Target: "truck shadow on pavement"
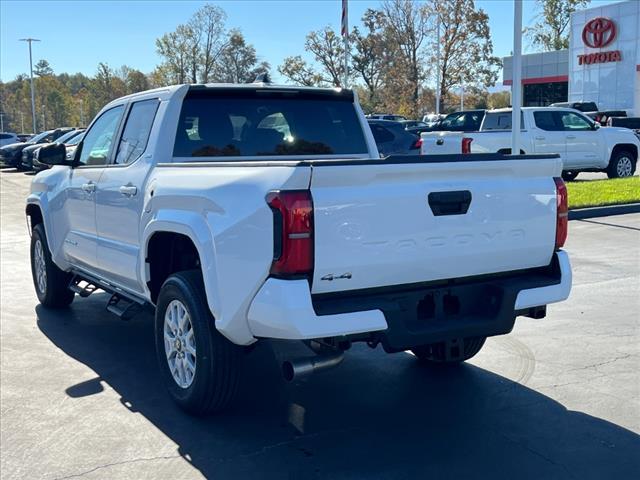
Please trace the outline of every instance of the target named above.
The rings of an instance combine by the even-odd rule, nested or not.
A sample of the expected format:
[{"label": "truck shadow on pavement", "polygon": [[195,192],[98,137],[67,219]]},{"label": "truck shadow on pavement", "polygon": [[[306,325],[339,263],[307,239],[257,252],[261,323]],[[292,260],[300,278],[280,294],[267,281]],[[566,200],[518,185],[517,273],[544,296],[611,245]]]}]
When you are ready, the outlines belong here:
[{"label": "truck shadow on pavement", "polygon": [[189,417],[176,407],[165,392],[156,364],[151,315],[144,314],[124,323],[103,310],[107,296],[96,294],[89,299],[77,299],[70,310],[52,311],[36,307],[39,329],[61,350],[97,373],[97,378],[74,385],[60,385],[74,400],[101,393],[106,383],[120,395],[122,405],[113,406],[141,414],[178,446],[177,454],[208,478],[414,478],[432,476],[436,478],[640,478],[640,435],[601,419],[568,409],[548,397],[508,379],[472,365],[434,370],[421,365],[409,354],[388,355],[359,345],[350,350],[342,366],[294,385],[283,382],[272,344],[263,343],[246,356],[246,370],[238,402],[229,412],[205,419]]}]

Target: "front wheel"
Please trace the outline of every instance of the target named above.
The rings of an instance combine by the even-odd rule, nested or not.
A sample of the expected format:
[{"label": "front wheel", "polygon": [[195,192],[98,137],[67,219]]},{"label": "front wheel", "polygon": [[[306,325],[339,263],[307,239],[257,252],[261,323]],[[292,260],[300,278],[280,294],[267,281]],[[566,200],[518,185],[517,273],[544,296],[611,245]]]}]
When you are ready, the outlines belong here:
[{"label": "front wheel", "polygon": [[48,248],[45,231],[42,224],[37,224],[33,229],[32,233],[30,250],[31,254],[31,266],[33,282],[39,302],[45,307],[54,308],[60,308],[65,307],[71,304],[76,294],[68,288],[71,280],[71,274],[63,271],[56,266],[51,257],[51,254]]},{"label": "front wheel", "polygon": [[606,171],[609,178],[620,178],[629,177],[634,174],[636,166],[636,159],[632,153],[628,151],[617,151],[612,157]]},{"label": "front wheel", "polygon": [[235,397],[239,383],[242,355],[242,348],[232,343],[218,332],[206,300],[201,272],[195,270],[180,272],[172,275],[164,283],[159,294],[155,317],[155,333],[157,357],[164,381],[170,394],[180,407],[191,414],[203,415],[220,411],[229,405]]},{"label": "front wheel", "polygon": [[486,337],[469,337],[471,338],[460,339],[415,347],[411,351],[419,360],[427,363],[444,365],[457,364],[467,360],[476,355],[481,349],[485,343]]}]

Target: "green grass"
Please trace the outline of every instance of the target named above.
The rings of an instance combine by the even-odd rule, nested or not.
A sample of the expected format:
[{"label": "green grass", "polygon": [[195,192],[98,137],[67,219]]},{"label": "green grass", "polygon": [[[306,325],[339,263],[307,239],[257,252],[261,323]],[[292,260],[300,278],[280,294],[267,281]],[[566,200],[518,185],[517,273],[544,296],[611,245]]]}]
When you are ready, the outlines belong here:
[{"label": "green grass", "polygon": [[640,177],[630,177],[632,178],[583,181],[567,182],[568,194],[569,208],[579,208],[596,206],[632,203],[640,202]]}]

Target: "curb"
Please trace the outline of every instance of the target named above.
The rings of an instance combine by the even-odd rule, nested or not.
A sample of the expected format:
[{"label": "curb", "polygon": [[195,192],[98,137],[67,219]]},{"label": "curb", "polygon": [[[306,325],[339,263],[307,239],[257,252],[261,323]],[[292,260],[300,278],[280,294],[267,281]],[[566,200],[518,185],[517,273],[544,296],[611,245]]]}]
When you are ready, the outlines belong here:
[{"label": "curb", "polygon": [[625,214],[634,213],[640,213],[640,203],[633,203],[631,204],[614,205],[573,209],[568,211],[568,216],[569,220],[576,220]]}]

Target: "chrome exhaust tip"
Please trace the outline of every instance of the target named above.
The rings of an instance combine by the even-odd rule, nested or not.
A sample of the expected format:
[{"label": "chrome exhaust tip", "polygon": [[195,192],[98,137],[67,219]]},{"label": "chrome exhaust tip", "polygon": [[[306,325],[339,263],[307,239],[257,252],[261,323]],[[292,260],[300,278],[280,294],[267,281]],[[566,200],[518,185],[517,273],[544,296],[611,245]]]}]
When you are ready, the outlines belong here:
[{"label": "chrome exhaust tip", "polygon": [[319,355],[315,357],[294,359],[284,361],[282,365],[282,371],[284,379],[288,382],[292,382],[299,379],[307,376],[313,373],[338,366],[342,361],[344,357],[343,352],[326,355]]}]

